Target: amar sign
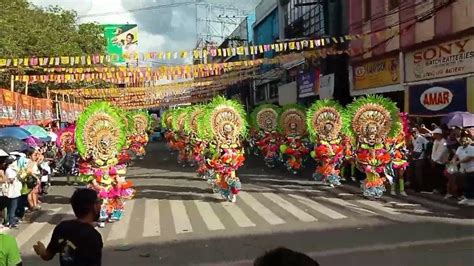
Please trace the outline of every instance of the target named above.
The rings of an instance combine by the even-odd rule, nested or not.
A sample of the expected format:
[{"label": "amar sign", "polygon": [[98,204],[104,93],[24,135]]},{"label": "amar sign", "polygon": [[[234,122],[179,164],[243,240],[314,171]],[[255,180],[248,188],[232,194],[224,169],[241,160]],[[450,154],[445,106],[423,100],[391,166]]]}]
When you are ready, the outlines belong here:
[{"label": "amar sign", "polygon": [[474,35],[462,38],[427,47],[411,52],[405,54],[405,76],[407,82],[438,78],[464,74],[474,72]]},{"label": "amar sign", "polygon": [[409,87],[409,112],[411,115],[432,116],[444,115],[451,112],[458,111],[468,111],[467,104],[467,95],[466,78],[453,81],[419,85]]}]

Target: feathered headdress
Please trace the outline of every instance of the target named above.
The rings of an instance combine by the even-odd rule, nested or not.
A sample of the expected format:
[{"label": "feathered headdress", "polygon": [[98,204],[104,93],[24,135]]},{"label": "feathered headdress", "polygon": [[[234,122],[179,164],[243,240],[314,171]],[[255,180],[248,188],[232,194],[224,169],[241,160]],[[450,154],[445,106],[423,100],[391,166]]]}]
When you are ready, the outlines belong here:
[{"label": "feathered headdress", "polygon": [[279,118],[278,123],[278,129],[280,133],[286,135],[291,134],[295,134],[300,136],[305,135],[307,131],[306,124],[306,117],[305,108],[298,104],[289,104],[282,107]]},{"label": "feathered headdress", "polygon": [[204,110],[203,120],[200,120],[202,131],[202,126],[207,126],[208,133],[203,134],[209,138],[211,138],[217,142],[220,143],[231,140],[232,144],[238,142],[240,138],[245,138],[247,134],[247,128],[248,126],[246,118],[246,113],[243,106],[235,100],[228,100],[221,96],[218,96],[211,101]]},{"label": "feathered headdress", "polygon": [[264,131],[269,132],[276,131],[278,126],[278,118],[280,109],[278,106],[271,104],[263,104],[256,107],[252,112],[250,116],[250,126],[255,129]]},{"label": "feathered headdress", "polygon": [[354,139],[358,137],[365,136],[369,131],[373,131],[378,142],[384,141],[388,137],[394,137],[400,129],[399,116],[398,117],[399,110],[394,102],[381,96],[375,95],[368,95],[357,99],[357,100],[348,105],[346,109],[343,113],[344,133]]},{"label": "feathered headdress", "polygon": [[311,106],[307,111],[307,118],[306,122],[309,134],[312,141],[321,140],[329,141],[334,140],[340,137],[341,130],[342,126],[342,115],[343,107],[337,102],[333,100],[319,100],[314,103]]},{"label": "feathered headdress", "polygon": [[124,145],[126,140],[125,135],[126,130],[121,117],[119,113],[117,113],[116,108],[112,107],[108,102],[95,102],[87,107],[82,113],[77,121],[75,135],[77,149],[82,158],[87,159],[92,159],[98,163],[103,165],[107,164],[110,160],[116,159],[118,154]]}]

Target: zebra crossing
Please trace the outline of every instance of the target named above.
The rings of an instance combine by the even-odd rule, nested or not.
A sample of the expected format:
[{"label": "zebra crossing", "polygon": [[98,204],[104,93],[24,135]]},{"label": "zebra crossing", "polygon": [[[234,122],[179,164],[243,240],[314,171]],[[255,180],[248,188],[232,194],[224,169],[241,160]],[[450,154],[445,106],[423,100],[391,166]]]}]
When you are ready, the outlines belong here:
[{"label": "zebra crossing", "polygon": [[[244,234],[248,232],[254,232],[283,229],[288,226],[310,228],[320,225],[331,225],[335,223],[347,221],[351,224],[370,218],[376,219],[393,217],[405,214],[396,208],[408,204],[401,202],[392,202],[388,204],[383,202],[366,200],[361,198],[344,199],[321,195],[307,195],[295,193],[263,192],[248,192],[242,191],[236,204],[227,202],[213,201],[202,199],[179,199],[179,196],[169,199],[159,199],[139,198],[127,201],[124,217],[121,221],[109,224],[103,229],[98,229],[101,233],[105,244],[147,239],[155,241],[176,239],[195,235],[210,237],[214,235],[220,236],[230,233]],[[48,243],[55,225],[61,221],[74,218],[70,205],[59,205],[51,208],[37,217],[33,223],[22,225],[19,230],[14,230],[7,232],[15,236],[22,251],[31,252],[32,245],[38,241]],[[430,212],[418,204],[414,213],[425,213]]]}]

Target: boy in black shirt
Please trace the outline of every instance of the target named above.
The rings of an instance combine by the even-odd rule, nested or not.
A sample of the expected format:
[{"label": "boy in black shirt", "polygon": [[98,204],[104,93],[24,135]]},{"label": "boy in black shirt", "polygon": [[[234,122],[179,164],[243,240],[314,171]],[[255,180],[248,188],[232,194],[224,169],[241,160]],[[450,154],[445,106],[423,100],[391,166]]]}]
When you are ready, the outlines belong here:
[{"label": "boy in black shirt", "polygon": [[94,190],[86,189],[80,189],[75,191],[70,201],[73,211],[78,219],[60,222],[55,228],[51,240],[47,248],[42,242],[38,242],[34,247],[35,252],[44,260],[48,261],[52,259],[56,253],[60,253],[60,266],[100,266],[103,244],[100,233],[95,230],[93,223],[98,220],[101,206],[101,202],[98,198],[97,194]]}]

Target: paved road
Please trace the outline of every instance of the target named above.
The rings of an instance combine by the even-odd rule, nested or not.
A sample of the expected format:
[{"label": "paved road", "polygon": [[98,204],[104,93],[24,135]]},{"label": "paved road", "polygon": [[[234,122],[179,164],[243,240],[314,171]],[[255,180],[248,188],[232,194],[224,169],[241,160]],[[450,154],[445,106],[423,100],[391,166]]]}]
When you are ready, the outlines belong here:
[{"label": "paved road", "polygon": [[[269,170],[264,168],[259,160],[254,158],[249,159],[247,165],[240,173],[244,188],[236,204],[224,202],[216,195],[211,193],[205,182],[196,178],[191,169],[184,169],[177,166],[174,159],[165,152],[162,145],[150,144],[146,159],[130,169],[128,174],[135,184],[138,191],[137,198],[127,202],[125,219],[99,230],[105,242],[104,265],[251,265],[254,258],[266,250],[279,246],[286,246],[310,254],[326,265],[434,265],[474,265],[474,258],[471,251],[474,246],[474,223],[472,219],[472,209],[430,200],[420,196],[411,196],[407,198],[387,197],[380,201],[369,201],[359,196],[357,188],[348,185],[341,188],[331,189],[308,180],[309,172],[301,177],[288,176],[281,170]],[[45,210],[35,215],[31,224],[23,224],[20,229],[8,232],[16,236],[27,265],[46,265],[33,256],[32,245],[39,240],[48,242],[53,228],[60,220],[73,218],[68,199],[74,188],[63,185],[59,178],[57,184],[45,199]]]}]

